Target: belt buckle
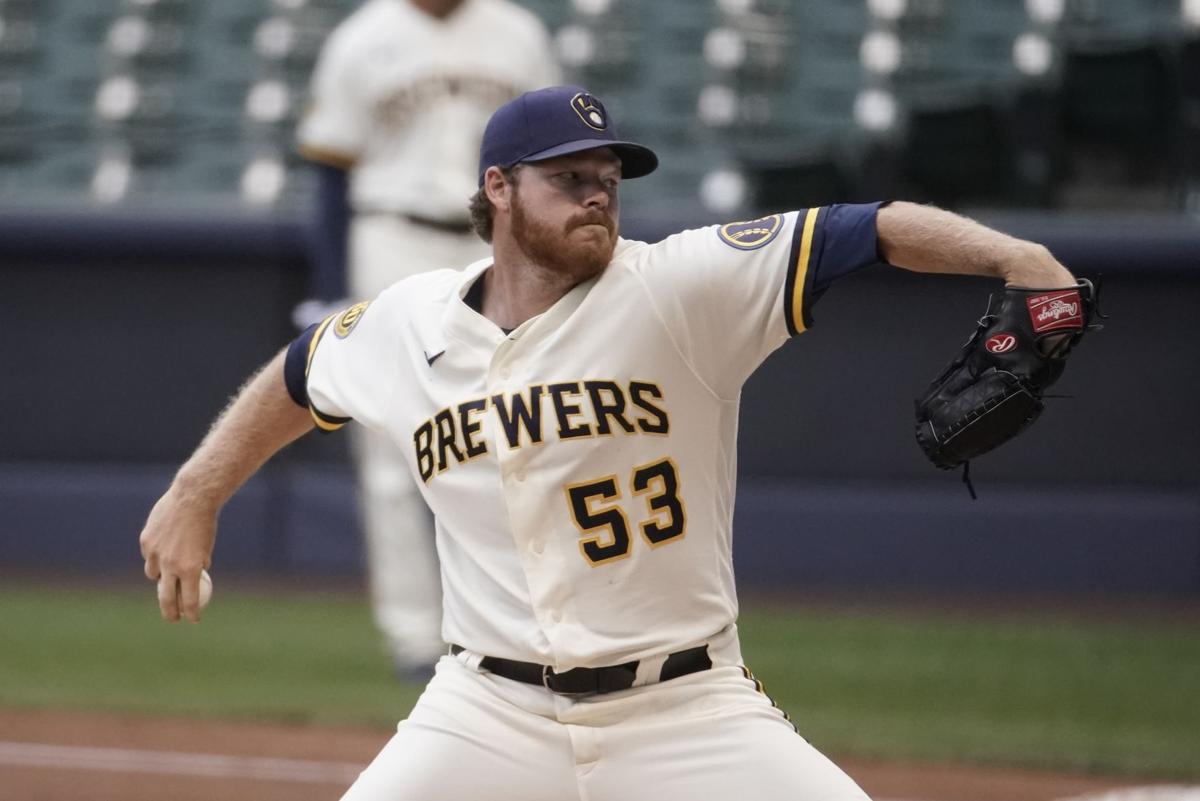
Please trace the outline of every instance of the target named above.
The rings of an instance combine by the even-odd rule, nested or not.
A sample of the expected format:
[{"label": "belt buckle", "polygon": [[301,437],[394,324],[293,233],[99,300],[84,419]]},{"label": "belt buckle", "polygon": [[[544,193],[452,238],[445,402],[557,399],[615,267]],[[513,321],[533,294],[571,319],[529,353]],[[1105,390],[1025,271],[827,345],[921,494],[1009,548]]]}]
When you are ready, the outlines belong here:
[{"label": "belt buckle", "polygon": [[593,690],[573,690],[559,689],[552,687],[549,683],[549,679],[561,676],[566,676],[570,675],[575,671],[568,671],[562,674],[556,673],[550,665],[542,665],[542,683],[545,688],[551,692],[560,695],[574,697],[591,694]]}]

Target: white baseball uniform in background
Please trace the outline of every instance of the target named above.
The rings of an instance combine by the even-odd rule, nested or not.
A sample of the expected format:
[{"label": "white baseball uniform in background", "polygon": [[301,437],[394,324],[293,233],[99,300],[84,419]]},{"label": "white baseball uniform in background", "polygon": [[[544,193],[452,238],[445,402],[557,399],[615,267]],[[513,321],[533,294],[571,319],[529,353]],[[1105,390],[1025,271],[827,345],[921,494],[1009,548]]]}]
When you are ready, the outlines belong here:
[{"label": "white baseball uniform in background", "polygon": [[[465,264],[486,255],[487,247],[468,228],[468,200],[476,190],[479,143],[491,112],[521,92],[558,82],[546,30],[533,14],[505,0],[466,0],[445,19],[437,19],[405,0],[369,0],[333,31],[323,50],[312,81],[312,104],[299,129],[300,150],[307,158],[349,169],[349,200],[353,215],[349,237],[348,291],[353,299],[372,298],[399,279],[432,269]],[[431,664],[444,649],[439,632],[440,601],[430,516],[414,485],[402,454],[388,441],[360,435],[352,442],[359,469],[361,509],[374,613],[400,666]]]},{"label": "white baseball uniform in background", "polygon": [[[443,636],[466,650],[440,660],[437,674],[398,733],[345,796],[356,801],[388,799],[526,801],[753,798],[757,801],[866,798],[852,780],[805,742],[741,664],[732,555],[737,420],[741,385],[768,354],[808,324],[812,267],[838,232],[824,230],[825,210],[814,210],[683,232],[654,245],[621,239],[606,271],[570,291],[551,308],[507,334],[463,301],[491,260],[410,278],[322,325],[308,349],[307,395],[318,425],[331,430],[353,418],[397,442],[435,515],[444,593]],[[550,665],[556,672],[640,661],[632,688],[600,695],[566,696],[499,677],[480,667],[483,655]],[[659,683],[659,671],[668,654],[705,644],[714,667]]]}]

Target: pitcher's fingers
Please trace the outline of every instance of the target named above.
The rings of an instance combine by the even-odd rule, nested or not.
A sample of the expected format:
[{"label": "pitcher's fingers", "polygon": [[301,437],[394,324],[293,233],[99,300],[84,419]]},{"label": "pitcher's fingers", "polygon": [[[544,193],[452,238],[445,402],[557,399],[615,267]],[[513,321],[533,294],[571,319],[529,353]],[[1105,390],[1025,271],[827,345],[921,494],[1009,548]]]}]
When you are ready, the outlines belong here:
[{"label": "pitcher's fingers", "polygon": [[179,618],[178,595],[177,589],[178,581],[174,575],[163,574],[158,578],[157,589],[158,600],[162,617],[169,622],[177,622]]},{"label": "pitcher's fingers", "polygon": [[161,571],[159,567],[157,555],[153,554],[145,557],[144,572],[147,578],[151,580],[158,580]]},{"label": "pitcher's fingers", "polygon": [[180,577],[178,582],[179,594],[179,614],[193,623],[198,623],[200,619],[199,602],[199,571],[193,574]]}]

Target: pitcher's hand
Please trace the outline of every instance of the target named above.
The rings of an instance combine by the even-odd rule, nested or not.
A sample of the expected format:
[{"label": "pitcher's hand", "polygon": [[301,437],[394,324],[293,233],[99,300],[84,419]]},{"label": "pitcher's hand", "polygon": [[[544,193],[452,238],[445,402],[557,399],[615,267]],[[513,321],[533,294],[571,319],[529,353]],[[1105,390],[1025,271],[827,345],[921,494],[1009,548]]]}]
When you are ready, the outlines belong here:
[{"label": "pitcher's hand", "polygon": [[216,533],[217,515],[219,510],[187,498],[173,486],[154,505],[139,538],[141,552],[145,561],[144,572],[148,579],[157,582],[157,595],[162,617],[169,622],[177,622],[182,616],[194,623],[200,621],[199,586],[201,570],[209,567]]}]

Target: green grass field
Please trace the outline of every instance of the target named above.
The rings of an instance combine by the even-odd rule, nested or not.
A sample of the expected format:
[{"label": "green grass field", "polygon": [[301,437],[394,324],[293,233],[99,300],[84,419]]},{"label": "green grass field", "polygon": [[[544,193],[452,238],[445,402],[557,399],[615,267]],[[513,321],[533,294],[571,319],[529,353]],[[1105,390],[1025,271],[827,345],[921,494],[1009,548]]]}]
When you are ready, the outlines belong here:
[{"label": "green grass field", "polygon": [[[742,619],[743,646],[749,665],[810,741],[833,754],[940,761],[961,761],[1185,780],[1200,779],[1200,629],[1193,616],[1125,618],[1108,624],[1090,616],[1038,612],[982,613],[908,609],[838,611],[833,605],[750,604]],[[363,598],[353,593],[268,592],[221,588],[202,625],[167,625],[159,620],[152,589],[106,590],[20,583],[0,588],[0,706],[101,710],[392,727],[414,702],[421,688],[397,682],[381,649]]]}]

